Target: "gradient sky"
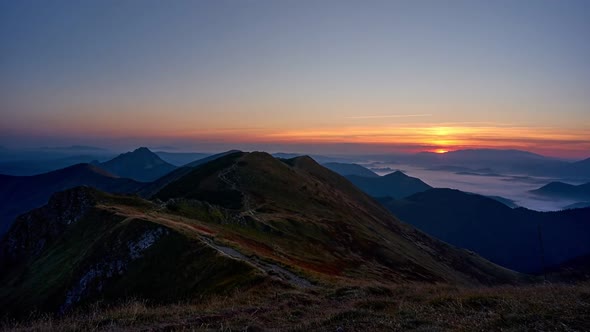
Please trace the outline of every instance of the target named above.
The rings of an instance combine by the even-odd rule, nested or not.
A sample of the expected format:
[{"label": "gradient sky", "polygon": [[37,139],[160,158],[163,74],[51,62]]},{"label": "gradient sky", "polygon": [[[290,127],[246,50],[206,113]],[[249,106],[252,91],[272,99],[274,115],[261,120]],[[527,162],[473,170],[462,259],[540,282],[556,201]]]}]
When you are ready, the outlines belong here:
[{"label": "gradient sky", "polygon": [[371,152],[451,150],[470,147],[519,148],[554,156],[581,158],[590,156],[590,1],[241,1],[51,1],[5,0],[0,5],[0,144],[7,147],[90,144],[112,147],[130,147],[138,145],[172,145],[185,150],[212,150],[226,147],[327,152]]}]

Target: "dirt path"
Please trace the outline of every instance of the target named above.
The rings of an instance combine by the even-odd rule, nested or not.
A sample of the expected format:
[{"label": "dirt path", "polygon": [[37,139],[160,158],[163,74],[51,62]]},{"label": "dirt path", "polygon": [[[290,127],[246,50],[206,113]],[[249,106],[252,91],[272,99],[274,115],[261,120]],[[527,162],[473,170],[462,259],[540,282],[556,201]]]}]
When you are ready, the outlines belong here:
[{"label": "dirt path", "polygon": [[252,258],[244,255],[235,249],[230,247],[220,245],[215,243],[211,239],[204,237],[200,238],[208,245],[223,254],[231,258],[247,262],[256,267],[267,274],[276,276],[285,281],[302,288],[309,288],[314,286],[310,281],[291,272],[286,269],[275,264],[263,261],[256,257]]},{"label": "dirt path", "polygon": [[164,225],[168,224],[168,227],[173,226],[186,229],[199,238],[205,244],[227,257],[248,263],[252,265],[268,275],[275,276],[284,281],[301,288],[310,288],[315,286],[310,281],[278,265],[262,260],[256,256],[252,257],[248,257],[232,247],[224,246],[216,243],[210,238],[202,234],[203,230],[199,229],[194,226],[167,218],[163,216],[152,216],[139,214],[135,215],[132,214],[127,217],[147,220]]}]

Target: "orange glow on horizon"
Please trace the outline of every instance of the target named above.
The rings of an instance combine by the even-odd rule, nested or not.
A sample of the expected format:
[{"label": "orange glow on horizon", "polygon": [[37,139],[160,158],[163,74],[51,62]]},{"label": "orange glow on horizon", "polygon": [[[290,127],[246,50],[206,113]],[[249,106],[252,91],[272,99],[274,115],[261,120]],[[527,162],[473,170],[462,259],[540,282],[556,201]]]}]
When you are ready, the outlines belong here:
[{"label": "orange glow on horizon", "polygon": [[69,122],[54,126],[50,131],[35,130],[48,135],[57,135],[55,128],[59,128],[59,134],[120,138],[147,138],[173,142],[177,140],[233,144],[238,148],[242,144],[309,145],[323,145],[342,144],[363,145],[376,151],[413,153],[428,151],[442,154],[454,150],[483,148],[496,149],[520,149],[547,155],[567,157],[572,156],[587,158],[590,151],[590,128],[565,128],[521,126],[508,124],[482,123],[436,123],[388,124],[369,126],[344,126],[334,125],[322,127],[318,126],[288,124],[248,125],[232,127],[205,123],[168,124],[164,118],[162,126],[111,126],[108,122],[97,125],[81,122],[74,128],[69,127]]}]

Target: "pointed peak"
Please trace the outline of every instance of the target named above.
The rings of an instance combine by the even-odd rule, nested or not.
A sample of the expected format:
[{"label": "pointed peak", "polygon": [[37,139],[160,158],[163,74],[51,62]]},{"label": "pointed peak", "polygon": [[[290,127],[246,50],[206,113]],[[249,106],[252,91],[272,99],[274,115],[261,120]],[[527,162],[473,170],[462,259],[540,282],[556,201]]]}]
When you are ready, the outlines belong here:
[{"label": "pointed peak", "polygon": [[384,176],[388,177],[409,177],[405,173],[399,170],[396,171],[386,175]]},{"label": "pointed peak", "polygon": [[154,153],[146,147],[140,147],[136,149],[132,152],[135,153],[139,153],[143,154],[147,153],[152,154]]}]

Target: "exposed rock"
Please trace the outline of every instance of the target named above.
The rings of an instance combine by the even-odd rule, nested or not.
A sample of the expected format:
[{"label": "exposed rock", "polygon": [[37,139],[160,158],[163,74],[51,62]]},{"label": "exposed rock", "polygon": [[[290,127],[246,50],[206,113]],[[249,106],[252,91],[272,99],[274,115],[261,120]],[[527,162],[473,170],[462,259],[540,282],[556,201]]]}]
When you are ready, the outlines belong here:
[{"label": "exposed rock", "polygon": [[[64,302],[60,307],[59,312],[65,312],[73,306],[88,297],[101,291],[106,283],[112,278],[123,274],[127,269],[130,263],[142,257],[144,251],[156,243],[163,236],[169,234],[168,230],[162,227],[158,227],[144,232],[135,240],[127,243],[127,252],[118,257],[114,254],[112,259],[107,259],[92,266],[80,277],[78,281],[67,291]],[[118,248],[114,248],[114,252],[120,253]]]},{"label": "exposed rock", "polygon": [[60,237],[68,226],[78,221],[95,204],[96,200],[94,194],[95,190],[87,187],[77,187],[70,190],[54,194],[50,199],[47,205],[22,215],[18,217],[16,221],[9,231],[3,237],[0,241],[0,267],[16,263],[26,258],[32,258],[36,257],[40,254],[47,244]]}]

